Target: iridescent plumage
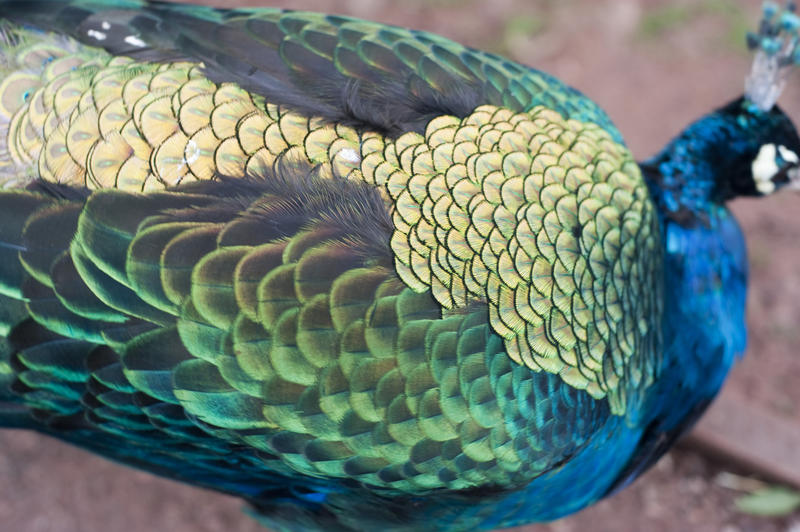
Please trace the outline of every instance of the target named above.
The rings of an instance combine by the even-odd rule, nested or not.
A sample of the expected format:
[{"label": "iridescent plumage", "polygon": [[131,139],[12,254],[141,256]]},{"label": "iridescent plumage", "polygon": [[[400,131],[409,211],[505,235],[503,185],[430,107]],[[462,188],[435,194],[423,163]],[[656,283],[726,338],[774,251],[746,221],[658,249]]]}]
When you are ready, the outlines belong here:
[{"label": "iridescent plumage", "polygon": [[[765,144],[781,145],[770,153],[800,153],[800,140],[785,115],[743,98],[697,122],[655,159],[637,166],[614,126],[593,102],[542,73],[428,34],[340,17],[273,10],[229,10],[133,1],[4,2],[0,51],[0,180],[0,286],[5,424],[35,428],[137,467],[242,496],[269,526],[287,530],[472,530],[552,519],[583,507],[626,483],[653,462],[710,401],[744,343],[743,304],[746,267],[742,237],[722,202],[738,194],[756,193],[750,165]],[[798,160],[776,160],[775,188],[793,180]]]}]

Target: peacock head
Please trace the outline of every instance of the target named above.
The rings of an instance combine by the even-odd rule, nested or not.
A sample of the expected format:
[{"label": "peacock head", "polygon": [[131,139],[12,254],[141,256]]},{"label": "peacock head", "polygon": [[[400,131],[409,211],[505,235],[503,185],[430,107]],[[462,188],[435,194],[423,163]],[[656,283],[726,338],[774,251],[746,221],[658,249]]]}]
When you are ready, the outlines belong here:
[{"label": "peacock head", "polygon": [[800,188],[800,137],[790,118],[777,106],[764,110],[756,108],[746,96],[729,104],[713,113],[720,122],[721,126],[714,136],[723,142],[712,142],[710,148],[718,151],[712,159],[718,161],[716,168],[715,193],[716,199],[722,202],[741,196],[759,196],[768,195],[784,188]]},{"label": "peacock head", "polygon": [[739,146],[734,143],[731,153],[740,170],[731,174],[731,192],[735,195],[767,195],[785,187],[800,189],[800,140],[792,122],[776,105],[792,67],[800,62],[800,17],[796,15],[797,6],[794,1],[788,1],[783,11],[774,2],[765,2],[758,32],[748,34],[748,48],[756,53],[753,66],[745,85],[745,95],[742,99],[720,110],[739,125],[739,138],[748,139]]},{"label": "peacock head", "polygon": [[652,159],[644,162],[642,166],[658,205],[670,216],[688,221],[695,220],[689,213],[700,214],[710,206],[722,204],[738,196],[764,196],[789,187],[800,190],[800,138],[792,121],[776,104],[793,66],[800,63],[800,22],[794,2],[788,2],[783,10],[771,2],[766,2],[758,33],[748,34],[748,46],[756,53],[752,69],[747,79],[743,96],[692,124]]}]

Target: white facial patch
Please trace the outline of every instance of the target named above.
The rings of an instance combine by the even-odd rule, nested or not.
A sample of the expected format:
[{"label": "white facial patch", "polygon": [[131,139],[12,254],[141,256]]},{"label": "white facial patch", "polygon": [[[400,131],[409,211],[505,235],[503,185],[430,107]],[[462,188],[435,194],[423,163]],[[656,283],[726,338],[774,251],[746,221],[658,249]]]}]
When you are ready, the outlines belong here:
[{"label": "white facial patch", "polygon": [[[791,190],[800,190],[800,169],[795,167],[788,171],[789,183],[787,188]],[[779,146],[779,153],[784,161],[797,165],[800,163],[800,157],[794,152],[783,146]]]},{"label": "white facial patch", "polygon": [[[775,193],[775,184],[772,180],[781,169],[776,161],[778,154],[785,162],[796,165],[800,162],[800,157],[794,152],[785,146],[776,146],[773,144],[764,144],[758,152],[758,155],[753,162],[752,171],[757,190],[765,195]],[[796,187],[797,171],[789,170],[789,176],[792,182],[792,188]]]},{"label": "white facial patch", "polygon": [[777,174],[780,169],[776,163],[777,147],[773,144],[764,144],[761,148],[757,156],[752,164],[752,173],[757,190],[765,195],[773,192],[776,185],[772,182],[772,178]]},{"label": "white facial patch", "polygon": [[797,164],[796,163],[800,162],[800,159],[796,153],[781,145],[778,149],[780,155],[784,160],[784,161]]},{"label": "white facial patch", "polygon": [[[776,186],[773,179],[781,169],[776,162],[777,155],[787,163],[796,164],[800,163],[800,157],[794,152],[782,145],[776,147],[776,144],[765,144],[761,148],[756,158],[752,164],[752,173],[757,190],[763,194],[767,195],[775,191]],[[789,174],[792,181],[792,186],[794,189],[797,173],[790,170]]]}]

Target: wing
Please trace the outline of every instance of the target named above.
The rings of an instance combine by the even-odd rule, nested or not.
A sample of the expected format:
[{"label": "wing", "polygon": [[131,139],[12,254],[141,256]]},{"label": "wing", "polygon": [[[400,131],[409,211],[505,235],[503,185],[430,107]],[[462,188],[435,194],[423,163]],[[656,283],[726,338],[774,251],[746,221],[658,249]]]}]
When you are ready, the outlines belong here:
[{"label": "wing", "polygon": [[573,454],[608,415],[607,407],[545,373],[536,374],[510,360],[486,319],[485,305],[447,312],[427,293],[414,293],[396,275],[389,243],[391,220],[379,192],[367,184],[309,177],[308,170],[288,169],[285,174],[258,179],[201,183],[168,192],[143,195],[107,190],[55,199],[52,193],[2,192],[3,211],[21,235],[2,249],[4,294],[26,300],[27,317],[17,312],[6,322],[12,347],[13,391],[47,429],[94,431],[139,443],[141,454],[154,445],[160,460],[172,456],[205,456],[209,463],[237,448],[250,460],[245,467],[288,475],[355,479],[362,485],[409,493],[438,488],[465,489],[483,485],[510,486],[523,484]]},{"label": "wing", "polygon": [[268,9],[222,9],[160,2],[118,1],[111,2],[95,1],[80,2],[8,0],[1,2],[5,18],[67,34],[84,43],[105,49],[114,55],[125,55],[148,61],[185,61],[204,63],[206,75],[214,82],[233,82],[252,93],[264,96],[267,101],[313,116],[396,137],[408,131],[424,132],[425,126],[436,116],[451,115],[463,118],[480,105],[490,104],[521,112],[542,105],[573,119],[600,125],[619,143],[623,138],[604,112],[593,102],[551,76],[488,53],[470,49],[436,35],[339,16]]}]

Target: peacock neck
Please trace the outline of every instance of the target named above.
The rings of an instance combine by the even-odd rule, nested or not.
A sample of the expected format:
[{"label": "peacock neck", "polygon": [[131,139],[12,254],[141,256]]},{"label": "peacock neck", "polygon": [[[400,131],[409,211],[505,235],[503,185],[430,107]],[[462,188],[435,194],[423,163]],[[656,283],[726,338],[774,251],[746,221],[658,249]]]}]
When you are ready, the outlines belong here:
[{"label": "peacock neck", "polygon": [[[736,177],[723,170],[734,154],[746,151],[740,144],[742,119],[732,117],[730,110],[741,107],[741,101],[736,101],[717,111],[708,114],[688,127],[659,153],[640,165],[659,215],[664,245],[665,308],[663,329],[665,349],[663,371],[674,371],[680,385],[703,394],[714,394],[736,357],[744,350],[746,339],[744,314],[747,273],[746,247],[741,230],[724,202],[733,196],[730,183],[736,183]],[[684,371],[686,367],[698,368],[692,371]],[[676,365],[684,367],[675,371]]]},{"label": "peacock neck", "polygon": [[664,277],[665,289],[663,330],[664,352],[656,395],[661,405],[655,409],[662,430],[682,426],[693,406],[709,400],[716,394],[733,363],[744,350],[746,341],[745,305],[748,266],[744,237],[736,220],[724,205],[714,200],[713,193],[716,185],[706,161],[698,161],[693,153],[698,147],[683,134],[656,157],[642,165],[654,201],[658,208],[664,246]]}]

